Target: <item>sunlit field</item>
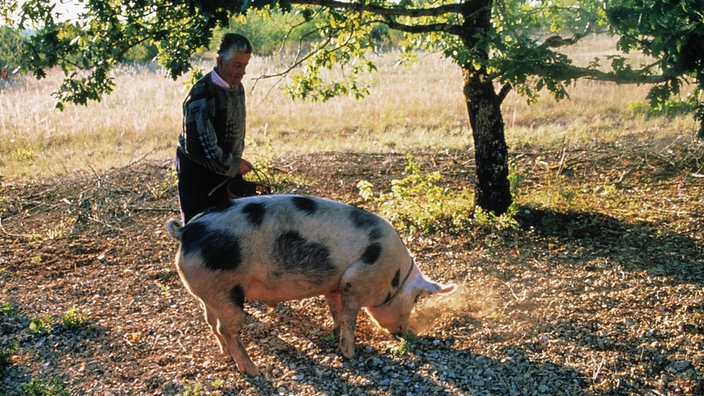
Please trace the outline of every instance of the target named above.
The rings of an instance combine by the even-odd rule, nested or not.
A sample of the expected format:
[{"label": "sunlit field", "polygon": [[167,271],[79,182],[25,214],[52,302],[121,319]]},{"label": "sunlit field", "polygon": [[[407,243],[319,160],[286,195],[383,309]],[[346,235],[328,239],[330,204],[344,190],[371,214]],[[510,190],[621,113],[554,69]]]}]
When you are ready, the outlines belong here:
[{"label": "sunlit field", "polygon": [[[369,85],[370,95],[361,101],[346,97],[316,103],[291,100],[284,91],[286,79],[261,77],[281,72],[287,65],[273,58],[253,57],[245,82],[248,92],[248,143],[245,155],[256,162],[320,151],[397,152],[428,150],[460,149],[473,146],[463,97],[460,68],[437,54],[420,55],[418,62],[410,66],[398,65],[396,53],[376,57],[378,72],[361,77]],[[174,82],[160,69],[124,67],[115,72],[116,89],[100,103],[90,103],[86,106],[69,106],[62,112],[54,109],[55,100],[50,93],[59,86],[62,75],[52,71],[47,79],[38,81],[28,76],[15,75],[0,84],[0,164],[3,179],[43,179],[74,172],[93,172],[126,165],[142,159],[168,160],[173,157],[176,139],[181,127],[181,105],[186,93],[186,76]],[[616,84],[582,80],[570,88],[570,100],[555,102],[548,94],[529,107],[526,98],[512,93],[505,101],[503,111],[509,145],[514,148],[525,145],[578,145],[593,139],[615,140],[626,134],[648,136],[677,135],[692,136],[697,126],[691,116],[649,117],[629,111],[629,104],[645,101],[648,86],[620,86]],[[591,40],[575,51],[577,62],[586,62],[613,47],[612,40]],[[206,71],[213,63],[201,64]]]}]

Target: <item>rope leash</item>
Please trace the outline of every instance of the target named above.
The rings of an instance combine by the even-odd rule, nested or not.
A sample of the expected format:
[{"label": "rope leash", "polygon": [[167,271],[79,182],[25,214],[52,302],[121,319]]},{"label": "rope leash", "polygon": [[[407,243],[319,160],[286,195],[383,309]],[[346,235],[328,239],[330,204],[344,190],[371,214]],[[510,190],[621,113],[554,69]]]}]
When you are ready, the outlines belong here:
[{"label": "rope leash", "polygon": [[389,303],[396,297],[403,288],[413,269],[415,265],[415,261],[412,259],[410,268],[400,284],[396,290],[393,295],[389,296],[383,303],[373,306],[372,308],[380,307]]},{"label": "rope leash", "polygon": [[[249,173],[253,173],[257,179],[257,181],[249,181],[242,179],[242,182],[247,183],[252,183],[255,185],[255,189],[256,195],[269,195],[273,194],[273,188],[269,178],[266,174],[255,167],[252,167]],[[227,187],[228,184],[238,179],[234,178],[230,178],[224,180],[208,192],[208,196],[212,196],[217,190],[223,187]],[[259,186],[262,190],[260,192]]]}]

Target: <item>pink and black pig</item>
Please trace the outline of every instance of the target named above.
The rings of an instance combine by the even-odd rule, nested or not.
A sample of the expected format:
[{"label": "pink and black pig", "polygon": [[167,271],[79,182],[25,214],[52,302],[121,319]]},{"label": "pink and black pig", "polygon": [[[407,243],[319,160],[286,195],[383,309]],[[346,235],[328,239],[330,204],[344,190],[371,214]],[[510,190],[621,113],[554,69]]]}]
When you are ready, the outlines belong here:
[{"label": "pink and black pig", "polygon": [[394,228],[382,218],[356,207],[327,199],[293,195],[269,195],[242,198],[230,201],[227,205],[201,213],[184,226],[174,219],[167,221],[167,230],[180,241],[175,264],[186,288],[203,304],[206,319],[217,339],[222,352],[230,354],[240,371],[252,376],[258,375],[259,371],[246,352],[240,337],[245,299],[260,301],[272,306],[280,302],[324,295],[334,320],[334,332],[339,335],[339,351],[349,359],[355,355],[354,332],[359,311],[364,308],[374,321],[396,336],[407,332],[410,313],[418,298],[437,293],[452,293],[457,286],[437,284],[424,276]]}]

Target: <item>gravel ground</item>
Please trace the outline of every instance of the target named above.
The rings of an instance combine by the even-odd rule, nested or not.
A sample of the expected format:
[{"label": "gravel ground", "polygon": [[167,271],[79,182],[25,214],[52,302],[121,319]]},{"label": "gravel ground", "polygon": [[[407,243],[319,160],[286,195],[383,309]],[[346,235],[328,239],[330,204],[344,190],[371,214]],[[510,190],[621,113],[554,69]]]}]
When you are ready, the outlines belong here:
[{"label": "gravel ground", "polygon": [[[171,162],[142,162],[100,174],[70,176],[44,183],[3,181],[0,192],[0,303],[0,395],[15,395],[53,383],[70,394],[130,395],[134,394],[373,395],[704,395],[704,254],[702,250],[704,205],[703,150],[701,145],[667,146],[652,141],[624,147],[609,145],[591,147],[586,158],[582,152],[541,152],[526,150],[512,158],[526,178],[523,188],[530,192],[555,190],[556,172],[560,173],[561,187],[585,184],[585,178],[593,178],[593,190],[581,192],[596,206],[586,211],[525,206],[519,212],[520,230],[480,225],[461,235],[403,235],[423,271],[438,282],[459,284],[461,290],[449,296],[424,300],[417,306],[411,323],[416,335],[402,340],[393,339],[361,313],[356,332],[357,357],[348,361],[336,353],[329,315],[322,297],[288,302],[271,309],[248,300],[243,342],[264,375],[252,379],[239,374],[233,362],[221,355],[197,304],[180,283],[173,264],[176,243],[163,229],[164,221],[177,215]],[[355,185],[360,178],[369,180],[380,189],[388,189],[388,180],[401,177],[406,156],[329,153],[274,162],[273,167],[283,181],[279,190],[334,198],[360,204]],[[472,183],[472,153],[425,154],[416,157],[428,171],[440,170],[454,189]],[[65,321],[72,306],[88,317],[86,322]]]}]

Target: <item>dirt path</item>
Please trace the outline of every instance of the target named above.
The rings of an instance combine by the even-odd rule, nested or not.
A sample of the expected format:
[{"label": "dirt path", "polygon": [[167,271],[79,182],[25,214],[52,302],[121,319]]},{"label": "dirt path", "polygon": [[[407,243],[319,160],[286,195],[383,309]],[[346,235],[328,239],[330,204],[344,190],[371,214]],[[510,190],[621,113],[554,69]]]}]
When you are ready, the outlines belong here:
[{"label": "dirt path", "polygon": [[[525,149],[512,159],[524,179],[522,188],[533,194],[577,191],[573,209],[525,205],[518,211],[519,229],[477,225],[462,235],[403,235],[422,269],[436,281],[458,283],[462,290],[447,298],[423,301],[412,319],[417,336],[406,341],[392,340],[362,315],[357,325],[358,358],[348,361],[338,359],[330,333],[331,321],[321,298],[280,304],[272,313],[257,303],[249,303],[244,342],[264,376],[252,379],[241,376],[229,360],[221,356],[194,299],[182,287],[172,264],[176,242],[164,232],[163,223],[177,212],[171,162],[142,162],[101,174],[68,176],[50,183],[3,183],[0,192],[0,292],[0,363],[0,394],[15,395],[33,379],[35,388],[58,381],[69,394],[401,394],[495,395],[584,394],[704,394],[704,179],[700,177],[704,149],[651,143],[624,146],[604,145],[582,150],[549,153]],[[390,179],[402,177],[406,155],[329,153],[274,162],[280,191],[323,196],[360,204],[355,184],[367,178],[379,189],[388,189]],[[415,158],[429,171],[441,171],[449,188],[463,188],[472,184],[473,164],[471,153],[416,154]],[[73,327],[63,321],[71,306],[90,315],[90,323]],[[582,185],[585,178],[593,178],[595,188],[583,191],[567,187]],[[598,207],[579,211],[580,198]],[[44,317],[44,332],[29,327]]]}]

